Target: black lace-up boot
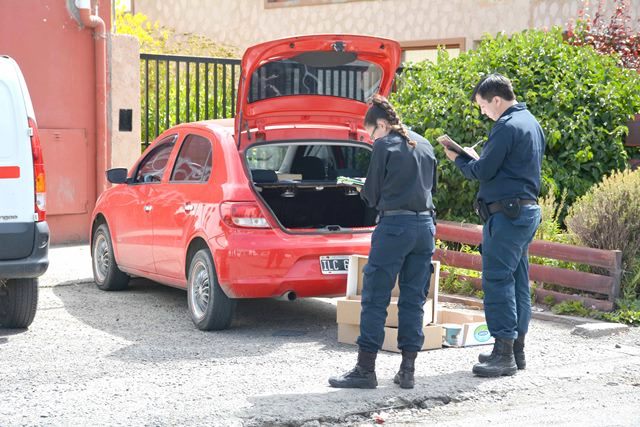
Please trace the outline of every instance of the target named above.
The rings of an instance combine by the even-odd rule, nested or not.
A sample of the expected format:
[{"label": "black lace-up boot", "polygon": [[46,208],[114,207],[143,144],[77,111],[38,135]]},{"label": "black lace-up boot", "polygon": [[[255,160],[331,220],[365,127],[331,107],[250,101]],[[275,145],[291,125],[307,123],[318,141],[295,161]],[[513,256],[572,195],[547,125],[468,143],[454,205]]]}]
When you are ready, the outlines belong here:
[{"label": "black lace-up boot", "polygon": [[[524,351],[524,347],[525,335],[521,335],[514,341],[513,348],[514,356],[517,367],[520,371],[526,368],[526,361]],[[494,356],[496,347],[494,346],[493,351],[479,354],[478,359],[480,363],[486,363],[490,358]]]},{"label": "black lace-up boot", "polygon": [[496,338],[494,346],[493,356],[489,358],[486,362],[474,365],[472,372],[478,376],[487,377],[507,376],[514,375],[518,369],[515,362],[513,351],[513,346],[514,340],[498,338]]},{"label": "black lace-up boot", "polygon": [[341,388],[352,388],[373,389],[377,387],[377,380],[375,372],[375,361],[378,353],[372,353],[359,350],[358,355],[358,361],[355,367],[351,370],[339,376],[329,378],[329,383],[332,387]]},{"label": "black lace-up boot", "polygon": [[414,382],[415,364],[415,360],[417,356],[417,352],[413,352],[402,350],[402,361],[400,367],[400,369],[394,378],[394,383],[399,384],[401,388],[406,389],[410,389],[414,388],[415,380]]}]

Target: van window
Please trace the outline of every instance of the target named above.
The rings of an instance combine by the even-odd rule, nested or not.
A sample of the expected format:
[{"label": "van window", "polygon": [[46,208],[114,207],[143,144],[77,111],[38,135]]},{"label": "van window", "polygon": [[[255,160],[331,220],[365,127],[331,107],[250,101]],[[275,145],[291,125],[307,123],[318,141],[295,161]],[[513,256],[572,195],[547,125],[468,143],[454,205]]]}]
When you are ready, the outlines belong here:
[{"label": "van window", "polygon": [[188,135],[182,145],[171,176],[171,182],[208,182],[211,173],[212,163],[212,144],[208,139],[198,135]]}]

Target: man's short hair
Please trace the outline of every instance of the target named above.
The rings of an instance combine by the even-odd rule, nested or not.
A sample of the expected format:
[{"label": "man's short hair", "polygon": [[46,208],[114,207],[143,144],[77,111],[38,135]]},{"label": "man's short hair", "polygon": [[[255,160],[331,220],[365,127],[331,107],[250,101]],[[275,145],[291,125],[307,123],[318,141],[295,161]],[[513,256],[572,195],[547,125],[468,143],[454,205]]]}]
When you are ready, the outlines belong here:
[{"label": "man's short hair", "polygon": [[499,96],[507,101],[511,101],[515,99],[515,96],[511,82],[508,78],[500,74],[493,73],[483,77],[474,89],[471,98],[472,102],[476,102],[476,96],[478,95],[483,99],[490,102],[495,96]]}]

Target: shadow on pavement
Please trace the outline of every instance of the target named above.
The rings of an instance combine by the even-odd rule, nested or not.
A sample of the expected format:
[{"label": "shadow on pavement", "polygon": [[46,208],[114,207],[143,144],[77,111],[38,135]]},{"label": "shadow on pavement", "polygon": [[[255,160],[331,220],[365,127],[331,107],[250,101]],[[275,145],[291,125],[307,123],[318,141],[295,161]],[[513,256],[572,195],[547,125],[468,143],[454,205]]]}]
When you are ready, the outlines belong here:
[{"label": "shadow on pavement", "polygon": [[[4,337],[8,336],[17,335],[28,331],[28,328],[16,329],[11,329],[1,328],[0,326],[0,337]],[[7,341],[5,337],[5,339],[0,338],[0,344],[2,344]]]},{"label": "shadow on pavement", "polygon": [[199,360],[261,356],[287,344],[295,343],[316,342],[337,351],[354,351],[336,343],[335,305],[317,299],[304,299],[291,302],[268,299],[239,301],[232,326],[230,330],[203,332],[195,328],[189,316],[185,291],[161,285],[145,279],[133,279],[128,290],[116,292],[101,291],[92,283],[74,284],[52,288],[53,293],[62,301],[65,310],[76,318],[93,328],[130,341],[130,345],[112,353],[110,357],[130,361],[158,362],[195,359]]},{"label": "shadow on pavement", "polygon": [[[372,422],[371,413],[394,409],[417,407],[428,408],[438,405],[467,399],[483,382],[494,380],[474,377],[469,370],[424,376],[416,376],[416,387],[411,390],[403,390],[393,383],[392,378],[378,378],[379,384],[378,388],[373,390],[347,389],[334,389],[327,385],[326,392],[293,394],[273,394],[248,397],[251,406],[236,414],[245,420],[245,425],[300,425],[310,421],[317,421],[321,424],[346,422],[350,425],[364,423],[368,425]],[[331,415],[326,412],[326,407],[332,407]],[[362,419],[347,419],[358,416]]]}]

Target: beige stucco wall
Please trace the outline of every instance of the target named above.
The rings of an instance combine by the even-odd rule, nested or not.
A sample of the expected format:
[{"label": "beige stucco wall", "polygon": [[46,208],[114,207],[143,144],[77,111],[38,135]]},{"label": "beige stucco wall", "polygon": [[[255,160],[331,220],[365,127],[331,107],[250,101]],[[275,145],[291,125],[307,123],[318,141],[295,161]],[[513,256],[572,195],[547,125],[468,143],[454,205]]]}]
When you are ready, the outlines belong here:
[{"label": "beige stucco wall", "polygon": [[[206,35],[221,43],[243,49],[253,44],[273,39],[294,35],[320,33],[351,33],[377,35],[401,41],[428,40],[464,37],[468,49],[485,33],[495,34],[501,31],[512,33],[528,28],[541,28],[564,24],[576,15],[581,3],[579,0],[379,0],[357,1],[338,4],[274,8],[265,9],[264,0],[175,0],[171,1],[135,0],[135,11],[143,13],[164,25],[172,27],[181,32],[192,32]],[[640,0],[632,0],[634,17],[640,16]]]},{"label": "beige stucco wall", "polygon": [[[109,115],[108,119],[111,138],[111,160],[107,167],[130,167],[140,155],[140,139],[141,131],[140,108],[140,92],[139,41],[133,36],[110,34],[110,96],[108,108]],[[132,132],[119,131],[119,109],[131,109],[133,114],[132,121]]]}]

